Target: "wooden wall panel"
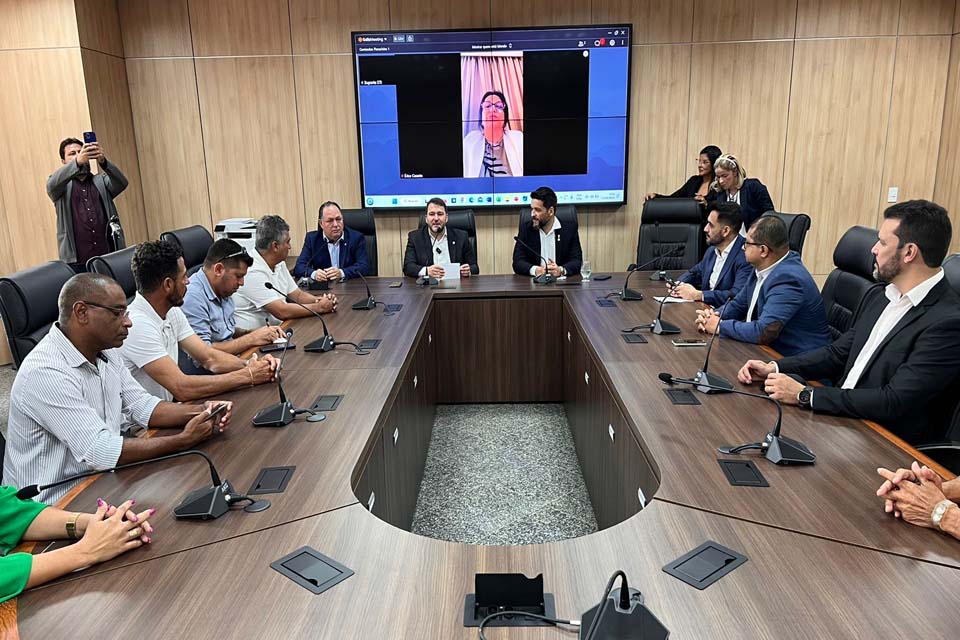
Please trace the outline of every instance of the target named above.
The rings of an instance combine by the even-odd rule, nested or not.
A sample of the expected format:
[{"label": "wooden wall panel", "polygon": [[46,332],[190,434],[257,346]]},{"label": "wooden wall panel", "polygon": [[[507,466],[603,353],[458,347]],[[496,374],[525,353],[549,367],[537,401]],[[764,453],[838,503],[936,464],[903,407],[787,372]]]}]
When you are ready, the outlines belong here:
[{"label": "wooden wall panel", "polygon": [[953,251],[960,250],[960,35],[953,35],[952,41],[942,130],[941,134],[934,200],[948,209],[953,224]]},{"label": "wooden wall panel", "polygon": [[797,10],[797,38],[819,37],[897,35],[901,0],[799,0]]},{"label": "wooden wall panel", "polygon": [[[0,274],[7,275],[14,273],[17,269],[16,268],[11,249],[11,241],[6,219],[6,208],[4,202],[2,191],[0,191]],[[12,363],[12,357],[3,325],[0,322],[0,365],[6,365]]]},{"label": "wooden wall panel", "polygon": [[220,0],[189,0],[189,12],[195,56],[276,55],[291,54],[290,26],[287,0],[231,0],[229,8]]},{"label": "wooden wall panel", "polygon": [[[402,276],[402,263],[404,246],[400,244],[401,238],[398,213],[376,213],[376,221],[378,240],[378,268],[380,276]],[[403,236],[402,241],[405,243],[407,237]]]},{"label": "wooden wall panel", "polygon": [[75,7],[80,46],[122,58],[124,54],[117,0],[76,0]]},{"label": "wooden wall panel", "polygon": [[512,209],[503,211],[499,210],[495,213],[487,213],[479,214],[490,218],[493,227],[491,240],[479,239],[485,243],[492,243],[492,262],[491,273],[502,274],[508,274],[513,273],[512,264],[513,251],[515,244],[514,238],[518,231],[519,209]]},{"label": "wooden wall panel", "polygon": [[953,29],[956,0],[909,0],[900,4],[899,35],[950,34]]},{"label": "wooden wall panel", "polygon": [[591,10],[590,3],[584,0],[491,0],[491,19],[493,27],[534,26],[568,25],[591,24]]},{"label": "wooden wall panel", "polygon": [[305,229],[304,210],[292,58],[287,57],[198,59],[196,65],[204,143],[213,220],[240,216],[258,218],[268,213],[280,215],[290,224],[294,248],[302,245]]},{"label": "wooden wall panel", "polygon": [[451,2],[447,0],[389,0],[390,28],[394,30],[413,29],[481,28],[491,27],[490,0],[479,0],[475,2]]},{"label": "wooden wall panel", "polygon": [[876,202],[882,177],[884,138],[886,134],[893,76],[895,38],[798,41],[796,47],[787,141],[783,210],[807,212],[813,219],[805,250],[805,262],[812,273],[827,274],[832,267],[832,250],[843,231],[855,224],[874,226],[877,220]]},{"label": "wooden wall panel", "polygon": [[154,0],[119,0],[119,13],[125,58],[193,55],[187,0],[165,0],[161,3]]},{"label": "wooden wall panel", "polygon": [[957,3],[954,12],[953,33],[960,33],[960,0],[957,0]]},{"label": "wooden wall panel", "polygon": [[45,179],[59,167],[58,144],[64,137],[79,135],[90,127],[90,123],[79,48],[65,49],[9,51],[0,51],[0,77],[4,78],[6,91],[0,92],[0,113],[4,119],[0,131],[0,148],[7,150],[9,157],[16,157],[16,170],[0,171],[0,189],[3,193],[15,267],[19,270],[57,257],[56,220],[53,204],[46,194]]},{"label": "wooden wall panel", "polygon": [[[775,204],[779,205],[782,188],[783,163],[794,43],[790,41],[694,45],[692,55],[689,137],[686,154],[688,174],[692,176],[693,161],[700,149],[709,144],[716,144],[726,153],[732,153],[742,162],[750,177],[757,177],[768,187]],[[736,69],[736,81],[716,72],[718,68]]]},{"label": "wooden wall panel", "polygon": [[115,201],[123,226],[128,244],[138,243],[148,239],[140,171],[125,65],[123,60],[97,51],[82,49],[83,68],[90,112],[91,125],[102,143],[105,155],[126,175],[129,183],[127,188]]},{"label": "wooden wall panel", "polygon": [[212,229],[200,117],[199,102],[193,59],[132,60],[126,62],[131,104],[143,179],[143,194],[149,238],[157,238],[164,231],[200,224]]},{"label": "wooden wall panel", "polygon": [[388,0],[365,0],[361,2],[354,0],[290,0],[293,50],[294,54],[311,53],[340,53],[353,51],[350,37],[351,31],[390,29],[390,17]]},{"label": "wooden wall panel", "polygon": [[797,0],[696,0],[694,8],[693,41],[698,42],[784,38],[793,38],[795,33]]},{"label": "wooden wall panel", "polygon": [[610,23],[629,23],[633,25],[632,44],[641,44],[687,42],[691,40],[693,20],[694,0],[592,0],[592,21],[597,24]]},{"label": "wooden wall panel", "polygon": [[0,50],[64,47],[77,47],[79,43],[76,14],[73,0],[47,0],[43,1],[7,0],[0,0],[0,22],[3,26],[0,30]]},{"label": "wooden wall panel", "polygon": [[887,134],[883,180],[880,196],[879,213],[887,207],[886,197],[889,187],[899,186],[899,201],[917,198],[932,199],[934,192],[950,55],[950,35],[900,37],[897,47],[889,127]]}]

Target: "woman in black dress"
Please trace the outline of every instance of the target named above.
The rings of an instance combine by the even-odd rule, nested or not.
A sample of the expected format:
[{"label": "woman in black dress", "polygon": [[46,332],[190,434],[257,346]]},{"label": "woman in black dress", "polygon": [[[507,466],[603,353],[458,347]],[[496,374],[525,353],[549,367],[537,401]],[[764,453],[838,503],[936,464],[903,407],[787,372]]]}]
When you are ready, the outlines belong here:
[{"label": "woman in black dress", "polygon": [[[694,198],[703,205],[708,199],[716,198],[716,193],[709,188],[715,178],[714,171],[714,165],[716,161],[722,154],[720,148],[711,144],[701,150],[697,160],[698,173],[692,176],[677,190],[667,197]],[[651,192],[646,194],[645,201],[658,197],[666,197],[662,194]]]}]

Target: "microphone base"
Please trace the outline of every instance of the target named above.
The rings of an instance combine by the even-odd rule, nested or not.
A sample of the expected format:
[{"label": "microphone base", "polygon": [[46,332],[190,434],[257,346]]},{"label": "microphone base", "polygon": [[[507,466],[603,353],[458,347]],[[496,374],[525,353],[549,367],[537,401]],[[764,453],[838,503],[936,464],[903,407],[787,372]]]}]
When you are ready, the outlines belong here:
[{"label": "microphone base", "polygon": [[620,295],[621,300],[626,301],[639,301],[644,299],[643,295],[641,292],[631,289],[625,288],[621,290]]},{"label": "microphone base", "polygon": [[681,333],[681,329],[675,325],[663,321],[658,317],[653,324],[651,329],[652,333],[659,335],[672,335]]},{"label": "microphone base", "polygon": [[327,335],[306,345],[302,350],[306,352],[321,352],[323,353],[331,351],[335,348],[336,343],[332,335]]},{"label": "microphone base", "polygon": [[352,305],[352,310],[372,310],[376,307],[376,302],[373,296],[368,296],[365,300],[357,302]]},{"label": "microphone base", "polygon": [[775,464],[782,465],[801,465],[814,464],[816,459],[815,454],[805,445],[795,440],[781,436],[774,436],[768,433],[767,440],[768,445],[765,454],[766,459]]},{"label": "microphone base", "polygon": [[540,275],[533,278],[533,282],[536,284],[552,284],[556,282],[556,277],[548,273],[545,273]]},{"label": "microphone base", "polygon": [[649,276],[649,281],[665,281],[667,278],[667,272],[663,270],[655,272]]},{"label": "microphone base", "polygon": [[724,389],[713,389],[706,386],[696,386],[696,390],[705,394],[715,394],[731,392],[734,388],[732,383],[723,377],[706,371],[700,370],[693,379],[696,383],[700,383],[716,387],[721,387]]},{"label": "microphone base", "polygon": [[[639,640],[665,640],[669,635],[669,631],[643,603],[643,598],[639,591],[629,588],[630,608],[625,610],[617,606],[620,589],[614,590],[608,598],[602,620],[592,636],[594,640],[634,639]],[[583,638],[589,629],[595,616],[600,613],[600,604],[582,614],[579,638]]]},{"label": "microphone base", "polygon": [[296,411],[291,402],[283,402],[271,406],[258,412],[253,419],[253,426],[258,427],[282,427],[291,423],[295,419]]},{"label": "microphone base", "polygon": [[234,489],[227,480],[220,485],[199,489],[188,494],[174,510],[174,514],[177,519],[200,520],[211,520],[220,517],[229,510],[228,496],[235,494]]},{"label": "microphone base", "polygon": [[439,284],[439,282],[436,278],[425,276],[420,276],[415,283],[419,286],[434,286]]}]

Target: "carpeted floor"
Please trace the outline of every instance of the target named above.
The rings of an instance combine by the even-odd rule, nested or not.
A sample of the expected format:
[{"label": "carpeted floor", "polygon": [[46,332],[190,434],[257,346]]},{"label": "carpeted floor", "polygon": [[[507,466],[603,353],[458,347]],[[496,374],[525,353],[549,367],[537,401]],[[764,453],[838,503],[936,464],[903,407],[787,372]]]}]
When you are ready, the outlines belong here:
[{"label": "carpeted floor", "polygon": [[0,432],[6,437],[9,408],[9,400],[10,392],[16,372],[10,364],[5,366],[0,366]]},{"label": "carpeted floor", "polygon": [[414,533],[444,540],[487,545],[513,545],[538,543],[573,538],[597,531],[597,524],[579,465],[563,406],[559,404],[524,405],[442,405],[438,407],[424,475],[412,527]]}]

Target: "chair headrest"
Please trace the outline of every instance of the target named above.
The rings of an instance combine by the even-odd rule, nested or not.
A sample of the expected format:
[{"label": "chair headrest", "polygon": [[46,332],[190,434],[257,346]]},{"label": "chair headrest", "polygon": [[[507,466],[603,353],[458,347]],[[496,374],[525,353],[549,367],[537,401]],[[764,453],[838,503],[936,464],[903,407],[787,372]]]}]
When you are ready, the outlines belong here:
[{"label": "chair headrest", "polygon": [[[956,293],[960,294],[960,254],[952,254],[945,259],[942,266],[944,270],[946,278]],[[958,415],[960,415],[960,407],[958,407]]]},{"label": "chair headrest", "polygon": [[375,219],[373,209],[365,208],[361,209],[342,209],[341,212],[343,216],[345,226],[366,236],[376,236],[376,230]]},{"label": "chair headrest", "polygon": [[58,295],[63,286],[75,273],[69,265],[60,261],[52,261],[16,273],[0,279],[0,295],[7,320],[15,337],[30,333],[56,320],[58,316]]},{"label": "chair headrest", "polygon": [[839,241],[833,253],[833,262],[838,269],[858,275],[868,280],[873,281],[874,258],[871,252],[872,247],[876,244],[878,237],[878,230],[861,226],[853,226],[845,232]]},{"label": "chair headrest", "polygon": [[642,213],[641,224],[659,223],[692,224],[702,224],[702,210],[699,203],[694,198],[655,198],[645,202]]},{"label": "chair headrest", "polygon": [[132,269],[132,258],[138,244],[112,253],[92,258],[88,263],[88,270],[111,277],[120,285],[128,299],[136,293],[136,283]]},{"label": "chair headrest", "polygon": [[[452,210],[448,211],[448,219],[447,226],[456,229],[466,231],[470,237],[475,237],[476,233],[476,228],[475,215],[473,209],[460,209],[458,210]],[[420,213],[418,228],[426,227],[426,212]]]},{"label": "chair headrest", "polygon": [[162,233],[160,239],[164,241],[173,242],[179,245],[183,254],[185,264],[188,268],[203,262],[210,247],[213,243],[213,238],[209,231],[201,225],[195,225],[190,227]]}]

